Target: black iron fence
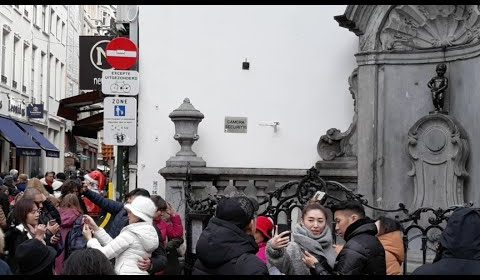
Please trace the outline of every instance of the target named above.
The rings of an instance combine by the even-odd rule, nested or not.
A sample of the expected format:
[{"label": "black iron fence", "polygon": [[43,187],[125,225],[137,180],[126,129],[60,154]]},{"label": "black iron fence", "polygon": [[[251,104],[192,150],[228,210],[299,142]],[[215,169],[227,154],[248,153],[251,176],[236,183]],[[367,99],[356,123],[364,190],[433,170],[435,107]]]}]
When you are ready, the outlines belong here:
[{"label": "black iron fence", "polygon": [[[471,207],[473,203],[452,206],[446,209],[425,207],[410,211],[400,202],[397,209],[383,209],[370,205],[363,195],[356,193],[338,182],[325,180],[320,177],[318,170],[312,167],[304,178],[300,180],[288,182],[271,193],[259,203],[260,207],[259,215],[268,216],[277,224],[290,228],[293,221],[299,217],[299,212],[308,201],[319,191],[324,192],[323,204],[328,208],[332,207],[335,202],[346,200],[356,200],[366,207],[372,209],[375,216],[389,213],[403,225],[405,256],[403,267],[404,274],[407,274],[407,265],[409,261],[407,253],[412,249],[410,245],[417,246],[415,252],[421,252],[421,256],[416,255],[411,257],[424,264],[427,262],[427,255],[434,255],[439,238],[445,224],[451,212],[460,207]],[[197,226],[201,223],[201,229],[205,228],[210,218],[214,215],[217,202],[221,195],[214,194],[202,199],[193,198],[194,191],[191,185],[192,177],[188,166],[185,183],[185,220],[186,234],[185,275],[191,274],[196,258],[193,246],[193,223]],[[334,232],[335,225],[332,221],[332,232],[336,243],[336,236]]]}]

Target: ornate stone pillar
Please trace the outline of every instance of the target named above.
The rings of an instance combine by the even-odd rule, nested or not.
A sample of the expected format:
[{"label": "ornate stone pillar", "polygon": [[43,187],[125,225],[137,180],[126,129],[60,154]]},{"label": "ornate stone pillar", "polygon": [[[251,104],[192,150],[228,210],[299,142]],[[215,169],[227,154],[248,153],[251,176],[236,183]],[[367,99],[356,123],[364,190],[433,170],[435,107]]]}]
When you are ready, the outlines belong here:
[{"label": "ornate stone pillar", "polygon": [[447,208],[453,205],[464,204],[464,198],[463,190],[464,186],[464,179],[468,174],[465,168],[466,163],[469,153],[469,147],[465,131],[460,125],[452,116],[437,113],[425,116],[418,120],[410,129],[408,133],[408,141],[407,148],[412,164],[412,168],[407,175],[414,177],[414,197],[411,209],[416,209],[422,207]]}]

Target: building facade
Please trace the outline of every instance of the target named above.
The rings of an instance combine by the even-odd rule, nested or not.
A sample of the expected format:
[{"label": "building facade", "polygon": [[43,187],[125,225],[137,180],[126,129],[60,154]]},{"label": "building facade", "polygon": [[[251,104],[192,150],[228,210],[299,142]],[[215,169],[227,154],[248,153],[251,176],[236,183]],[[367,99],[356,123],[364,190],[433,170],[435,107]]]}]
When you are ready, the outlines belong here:
[{"label": "building facade", "polygon": [[[79,94],[79,35],[98,35],[102,21],[114,17],[114,8],[109,9],[95,5],[0,5],[0,26],[2,30],[0,38],[1,53],[0,60],[1,81],[0,86],[0,117],[6,118],[8,125],[15,124],[14,129],[19,128],[17,138],[33,138],[34,152],[23,151],[12,135],[8,135],[8,129],[0,129],[2,135],[0,139],[0,172],[14,168],[33,177],[50,170],[57,172],[65,170],[65,155],[70,156],[77,147],[76,139],[69,133],[74,123],[57,116],[59,100]],[[80,145],[79,155],[72,156],[85,161],[81,165],[88,169],[96,168],[97,148],[92,146],[95,141]],[[39,142],[46,141],[58,150],[58,154],[47,151],[32,135],[42,138],[33,131],[29,134],[20,124],[29,125],[45,138]],[[35,118],[28,115],[32,104],[36,109],[43,107],[43,117]],[[88,160],[83,153],[85,149],[88,153]],[[100,16],[106,14],[104,19]]]},{"label": "building facade", "polygon": [[[181,149],[174,137],[176,131],[168,115],[181,105],[185,97],[189,97],[192,105],[206,116],[198,126],[199,139],[193,146],[194,152],[205,160],[208,167],[222,167],[308,169],[318,161],[317,146],[319,138],[331,127],[337,127],[343,131],[347,130],[352,118],[353,100],[348,91],[348,79],[355,67],[355,53],[357,46],[357,38],[346,30],[339,29],[333,17],[344,12],[346,6],[138,6],[139,44],[139,64],[141,91],[138,96],[138,123],[137,138],[138,160],[138,186],[165,195],[165,178],[157,172]],[[242,133],[227,132],[225,122],[231,117],[245,118],[247,127]],[[242,69],[245,61],[249,62],[249,70]],[[128,18],[133,19],[135,14],[133,8]]]},{"label": "building facade", "polygon": [[[68,9],[63,5],[0,5],[1,44],[1,74],[0,95],[2,106],[0,110],[0,115],[19,122],[31,125],[59,150],[58,157],[50,157],[46,151],[42,151],[40,156],[29,156],[19,154],[7,135],[2,129],[1,152],[1,161],[0,170],[5,171],[14,168],[31,176],[37,175],[48,170],[58,171],[63,169],[65,120],[55,116],[59,100],[65,97],[66,79],[66,54]],[[44,113],[42,118],[29,118],[26,113],[29,104],[42,105]]]}]

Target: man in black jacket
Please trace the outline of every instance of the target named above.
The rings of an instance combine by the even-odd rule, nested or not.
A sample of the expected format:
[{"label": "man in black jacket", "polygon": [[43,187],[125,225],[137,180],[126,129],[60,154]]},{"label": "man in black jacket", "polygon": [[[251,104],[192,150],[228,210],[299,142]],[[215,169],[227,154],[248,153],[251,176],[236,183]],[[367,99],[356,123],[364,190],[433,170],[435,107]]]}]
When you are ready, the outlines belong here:
[{"label": "man in black jacket", "polygon": [[200,236],[196,246],[196,251],[198,258],[194,266],[192,275],[268,275],[268,271],[266,265],[255,255],[258,251],[258,247],[253,236],[256,229],[256,221],[255,214],[258,209],[258,204],[255,199],[249,198],[245,196],[235,196],[230,198],[226,197],[221,198],[218,203],[215,217],[211,218],[207,226],[203,231]]},{"label": "man in black jacket", "polygon": [[[334,270],[334,274],[351,275],[359,275],[363,274],[372,275],[386,275],[386,267],[385,252],[383,247],[376,236],[377,230],[375,223],[370,218],[366,217],[363,205],[355,201],[343,201],[331,207],[334,214],[334,218],[336,225],[335,230],[346,242],[336,259]],[[325,273],[317,273],[318,274],[327,274]]]},{"label": "man in black jacket", "polygon": [[439,250],[435,259],[432,264],[426,264],[416,269],[412,274],[421,275],[480,275],[480,210],[477,208],[466,208],[462,207],[455,210],[449,218],[445,229],[442,233],[439,244]]}]

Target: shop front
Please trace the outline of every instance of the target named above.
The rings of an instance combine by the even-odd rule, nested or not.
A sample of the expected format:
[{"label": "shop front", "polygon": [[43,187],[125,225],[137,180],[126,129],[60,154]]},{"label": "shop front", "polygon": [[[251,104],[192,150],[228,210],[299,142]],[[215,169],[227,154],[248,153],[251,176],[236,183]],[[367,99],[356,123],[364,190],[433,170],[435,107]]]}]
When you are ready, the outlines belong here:
[{"label": "shop front", "polygon": [[31,177],[36,176],[42,173],[42,165],[41,156],[52,158],[59,158],[60,153],[59,149],[48,140],[29,120],[27,116],[27,108],[25,102],[21,99],[13,98],[9,98],[7,94],[0,93],[0,171],[7,172],[11,169],[17,169],[21,173],[27,174]]}]

